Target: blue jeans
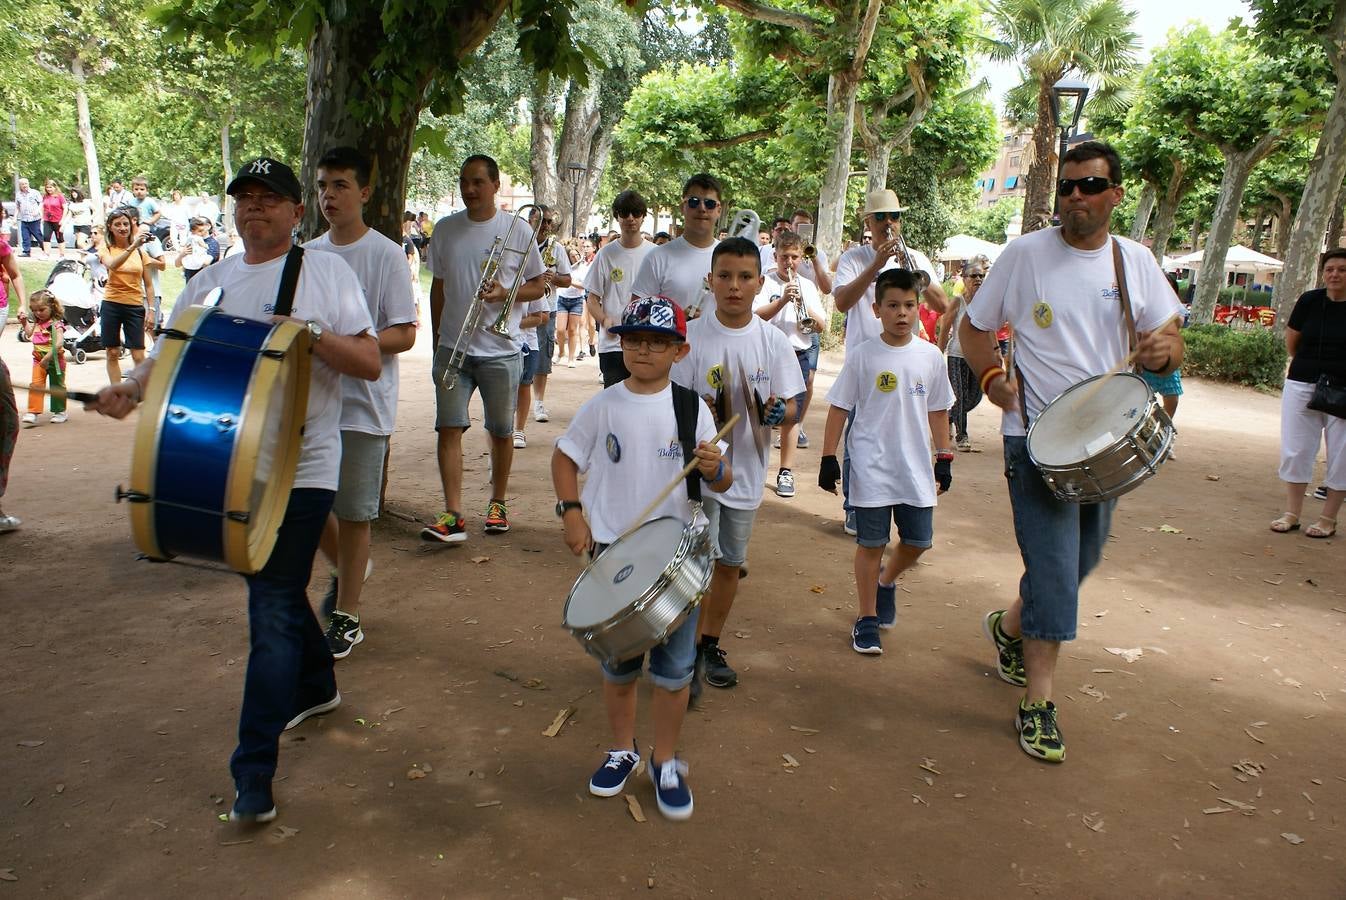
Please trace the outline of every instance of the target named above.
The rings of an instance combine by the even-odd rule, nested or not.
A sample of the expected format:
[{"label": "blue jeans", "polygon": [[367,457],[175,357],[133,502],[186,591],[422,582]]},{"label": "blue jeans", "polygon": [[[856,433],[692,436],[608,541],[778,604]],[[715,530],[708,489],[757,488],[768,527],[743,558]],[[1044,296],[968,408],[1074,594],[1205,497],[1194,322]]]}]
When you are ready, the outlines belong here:
[{"label": "blue jeans", "polygon": [[1008,481],[1015,532],[1025,570],[1019,585],[1019,596],[1023,599],[1022,632],[1025,637],[1049,641],[1073,640],[1076,636],[1079,586],[1100,561],[1116,500],[1093,504],[1068,503],[1054,498],[1028,454],[1026,437],[1007,436],[1003,438],[1006,477]]},{"label": "blue jeans", "polygon": [[34,244],[41,250],[43,244],[41,220],[21,221],[22,252],[24,256],[30,255],[31,249]]},{"label": "blue jeans", "polygon": [[235,779],[251,774],[273,775],[277,766],[280,735],[295,713],[332,698],[335,692],[334,661],[322,631],[308,601],[306,590],[322,530],[336,494],[331,490],[297,488],[292,491],[273,552],[263,570],[245,578],[249,592],[250,647],[239,726],[239,742],[229,765]]},{"label": "blue jeans", "polygon": [[853,408],[847,413],[846,428],[843,438],[842,476],[843,510],[848,516],[854,509],[849,501],[850,473],[850,464],[848,447],[850,429],[855,417],[855,412]]}]

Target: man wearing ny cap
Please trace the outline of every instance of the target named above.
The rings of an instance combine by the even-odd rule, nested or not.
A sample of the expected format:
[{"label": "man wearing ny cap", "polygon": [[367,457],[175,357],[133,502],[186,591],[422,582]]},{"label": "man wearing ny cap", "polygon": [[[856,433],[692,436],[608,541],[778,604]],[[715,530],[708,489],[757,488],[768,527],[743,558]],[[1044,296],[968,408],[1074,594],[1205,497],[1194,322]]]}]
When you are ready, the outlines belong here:
[{"label": "man wearing ny cap", "polygon": [[[863,230],[872,234],[872,242],[848,249],[838,260],[833,287],[833,294],[837,311],[845,313],[845,346],[847,351],[880,334],[882,327],[873,310],[875,280],[881,272],[896,268],[911,268],[926,273],[930,283],[921,293],[921,301],[942,314],[947,308],[948,302],[935,270],[927,256],[909,248],[904,255],[901,234],[901,215],[905,210],[894,191],[885,189],[868,194],[864,211]],[[846,533],[855,535],[854,511],[849,502],[849,460],[843,456],[842,475]]]},{"label": "man wearing ny cap", "polygon": [[[230,762],[237,794],[230,819],[243,822],[266,822],[277,816],[271,788],[277,764],[280,734],[310,716],[328,712],[341,703],[333,672],[333,658],[305,593],[322,529],[334,499],[340,462],[341,375],[376,380],[382,364],[371,318],[355,272],[336,254],[304,250],[290,317],[309,330],[312,359],[307,410],[294,484],[271,558],[257,574],[247,576],[250,648],[239,726],[239,742]],[[207,268],[190,282],[177,302],[169,328],[187,306],[199,304],[217,287],[223,291],[217,306],[226,313],[260,321],[274,320],[282,271],[293,244],[291,234],[303,216],[302,191],[292,168],[265,156],[244,164],[226,189],[236,203],[235,217],[246,251]],[[124,419],[141,400],[162,341],[148,358],[120,383],[101,390],[89,407],[105,415]]]}]

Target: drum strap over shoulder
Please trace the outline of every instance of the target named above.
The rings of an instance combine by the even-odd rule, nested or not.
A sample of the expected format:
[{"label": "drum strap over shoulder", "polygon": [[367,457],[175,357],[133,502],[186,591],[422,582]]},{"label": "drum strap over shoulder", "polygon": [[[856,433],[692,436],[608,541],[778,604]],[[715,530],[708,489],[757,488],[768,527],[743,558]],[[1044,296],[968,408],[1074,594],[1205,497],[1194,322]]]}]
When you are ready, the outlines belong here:
[{"label": "drum strap over shoulder", "polygon": [[304,251],[300,245],[294,245],[288,251],[283,268],[276,300],[274,307],[274,314],[280,316],[287,316],[291,314]]},{"label": "drum strap over shoulder", "polygon": [[[697,443],[696,438],[696,426],[702,401],[695,391],[671,382],[673,404],[679,442],[682,447],[684,464],[691,463]],[[686,477],[688,499],[692,502],[700,503],[702,499],[701,490],[701,478],[699,473],[694,467]]]},{"label": "drum strap over shoulder", "polygon": [[[1135,352],[1137,344],[1137,337],[1135,321],[1126,280],[1124,264],[1120,245],[1114,236],[1111,242],[1115,272],[1122,310],[1127,342],[1128,355]],[[1139,368],[1137,363],[1132,370]]]}]

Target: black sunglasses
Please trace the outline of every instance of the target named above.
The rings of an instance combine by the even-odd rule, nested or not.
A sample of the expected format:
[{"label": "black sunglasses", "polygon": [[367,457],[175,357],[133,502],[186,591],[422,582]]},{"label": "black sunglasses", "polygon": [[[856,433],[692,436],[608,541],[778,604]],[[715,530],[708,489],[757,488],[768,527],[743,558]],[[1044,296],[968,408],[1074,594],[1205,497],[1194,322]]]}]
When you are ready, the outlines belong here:
[{"label": "black sunglasses", "polygon": [[706,198],[695,196],[690,196],[685,198],[685,202],[690,209],[696,209],[703,206],[707,210],[714,210],[720,205],[720,201],[710,198]]},{"label": "black sunglasses", "polygon": [[639,210],[628,209],[624,210],[618,210],[615,214],[618,218],[631,217],[637,217],[644,218],[647,214],[647,210]]},{"label": "black sunglasses", "polygon": [[1058,192],[1061,197],[1069,197],[1077,186],[1082,194],[1089,196],[1097,195],[1114,186],[1110,179],[1102,176],[1089,176],[1084,178],[1072,179],[1061,178],[1058,182]]},{"label": "black sunglasses", "polygon": [[897,222],[901,219],[901,212],[894,211],[892,212],[876,212],[872,213],[874,219],[878,222],[890,221]]}]

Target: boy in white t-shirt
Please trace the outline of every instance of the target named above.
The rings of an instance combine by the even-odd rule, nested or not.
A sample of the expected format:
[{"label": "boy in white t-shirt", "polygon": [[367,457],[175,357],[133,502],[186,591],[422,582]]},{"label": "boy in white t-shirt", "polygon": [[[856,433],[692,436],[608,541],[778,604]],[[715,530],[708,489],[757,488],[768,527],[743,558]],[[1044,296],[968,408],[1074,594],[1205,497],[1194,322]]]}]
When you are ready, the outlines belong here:
[{"label": "boy in white t-shirt", "polygon": [[[629,377],[585,401],[556,445],[552,461],[552,475],[566,544],[576,556],[588,551],[595,558],[628,529],[644,523],[632,520],[683,467],[685,448],[680,448],[675,404],[677,395],[668,375],[675,361],[687,356],[686,323],[682,310],[670,298],[656,297],[633,301],[612,331],[620,336]],[[649,650],[655,739],[650,770],[660,811],[670,819],[687,819],[693,812],[692,795],[685,781],[686,767],[675,754],[695,665],[697,619],[692,615],[662,643]],[[597,796],[617,796],[640,760],[634,734],[637,703],[636,684],[644,663],[643,655],[614,666],[603,665],[605,705],[614,740],[606,759],[590,779],[590,792]],[[697,403],[695,456],[700,477],[711,491],[724,492],[733,482],[732,472],[713,439],[715,430],[709,410]],[[693,509],[683,491],[674,491],[646,520],[669,515],[690,523]],[[580,473],[587,475],[582,495],[577,482]]]},{"label": "boy in white t-shirt", "polygon": [[514,336],[521,347],[522,369],[517,395],[513,443],[514,449],[524,449],[527,445],[525,429],[527,420],[530,413],[534,381],[541,358],[541,351],[532,345],[538,343],[538,329],[549,321],[551,314],[551,301],[544,297],[526,304]]},{"label": "boy in white t-shirt", "polygon": [[[807,408],[807,388],[813,371],[812,340],[827,319],[815,284],[799,274],[799,266],[803,258],[803,242],[800,236],[787,230],[777,234],[773,268],[764,275],[764,285],[754,305],[754,312],[765,321],[769,322],[786,336],[796,356],[806,389],[794,398],[796,407],[795,415],[780,427],[780,466],[776,480],[776,493],[784,499],[795,496],[795,486],[792,468],[797,445],[797,435]],[[802,302],[806,320],[812,320],[807,329],[799,317],[799,306]]]},{"label": "boy in white t-shirt", "polygon": [[628,190],[617,195],[612,202],[612,211],[619,224],[620,238],[604,245],[593,259],[585,280],[588,309],[599,329],[598,359],[605,389],[619,383],[629,375],[625,367],[619,338],[609,330],[611,325],[618,324],[631,297],[632,285],[646,256],[653,250],[655,245],[644,240],[640,230],[647,214],[647,204],[638,192]]},{"label": "boy in white t-shirt", "polygon": [[[829,405],[819,486],[834,494],[840,470],[835,454],[848,418],[853,416],[848,439],[851,468],[850,500],[855,510],[857,527],[855,567],[859,612],[852,634],[852,649],[861,654],[882,654],[879,628],[892,628],[896,621],[896,580],[933,544],[933,514],[937,495],[951,488],[953,451],[948,436],[948,410],[954,399],[941,352],[932,343],[912,338],[920,325],[916,279],[910,271],[899,269],[883,271],[876,280],[874,312],[882,327],[878,337],[850,349],[841,372],[828,395]],[[900,541],[880,573],[883,553],[895,521]],[[933,435],[938,449],[932,478],[929,447]]]},{"label": "boy in white t-shirt", "polygon": [[[697,391],[725,420],[736,410],[742,417],[729,434],[729,459],[736,473],[735,484],[724,494],[705,502],[716,564],[701,612],[698,673],[692,689],[695,699],[701,678],[714,687],[729,688],[737,684],[737,674],[728,664],[718,641],[733,605],[758,506],[761,502],[770,443],[768,426],[778,425],[794,416],[794,398],[805,390],[799,367],[786,335],[753,314],[752,305],[762,286],[759,250],[751,240],[732,237],[718,244],[712,256],[710,277],[716,308],[688,325],[690,352],[673,367],[673,381]],[[747,379],[762,408],[743,409],[741,381]]]}]

